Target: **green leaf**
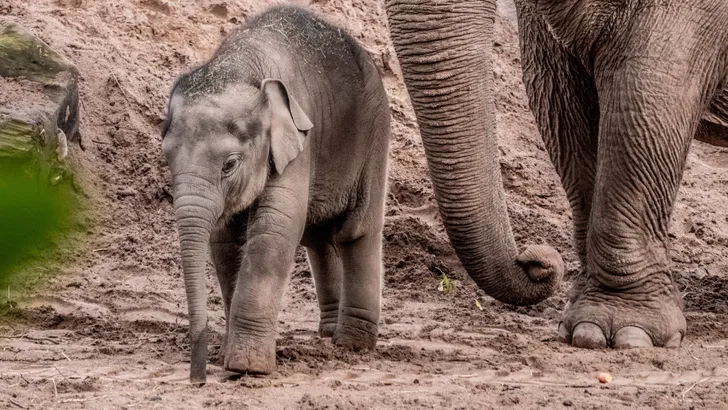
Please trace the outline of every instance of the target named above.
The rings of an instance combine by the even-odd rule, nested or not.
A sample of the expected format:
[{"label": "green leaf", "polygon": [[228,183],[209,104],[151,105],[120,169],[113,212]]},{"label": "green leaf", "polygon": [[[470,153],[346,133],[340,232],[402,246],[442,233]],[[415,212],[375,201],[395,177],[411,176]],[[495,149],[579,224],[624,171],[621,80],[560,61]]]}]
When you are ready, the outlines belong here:
[{"label": "green leaf", "polygon": [[4,159],[0,161],[0,283],[4,283],[24,263],[33,256],[38,256],[34,253],[50,240],[54,234],[59,232],[71,213],[72,207],[60,188],[52,186],[26,170],[26,165],[19,161]]},{"label": "green leaf", "polygon": [[446,294],[450,294],[454,292],[455,290],[455,285],[453,281],[446,275],[443,272],[440,282],[438,286],[438,291],[443,292]]}]

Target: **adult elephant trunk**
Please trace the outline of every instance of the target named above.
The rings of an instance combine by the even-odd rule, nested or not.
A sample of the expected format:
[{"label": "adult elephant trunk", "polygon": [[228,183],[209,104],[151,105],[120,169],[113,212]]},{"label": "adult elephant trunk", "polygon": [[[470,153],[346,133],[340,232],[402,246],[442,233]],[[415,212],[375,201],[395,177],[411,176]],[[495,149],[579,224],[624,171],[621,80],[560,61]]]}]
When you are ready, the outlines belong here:
[{"label": "adult elephant trunk", "polygon": [[207,342],[207,310],[206,267],[210,237],[212,226],[218,215],[212,205],[216,202],[201,196],[199,187],[189,184],[176,184],[174,204],[179,236],[183,271],[188,307],[189,333],[191,348],[191,359],[190,382],[194,384],[206,383]]},{"label": "adult elephant trunk", "polygon": [[503,302],[518,305],[535,304],[550,296],[558,286],[565,268],[558,252],[547,245],[531,246],[519,255],[510,227],[500,172],[495,124],[491,51],[495,10],[495,0],[387,0],[386,5],[391,35],[419,125],[437,201],[450,240],[462,264],[479,287],[488,294]]}]

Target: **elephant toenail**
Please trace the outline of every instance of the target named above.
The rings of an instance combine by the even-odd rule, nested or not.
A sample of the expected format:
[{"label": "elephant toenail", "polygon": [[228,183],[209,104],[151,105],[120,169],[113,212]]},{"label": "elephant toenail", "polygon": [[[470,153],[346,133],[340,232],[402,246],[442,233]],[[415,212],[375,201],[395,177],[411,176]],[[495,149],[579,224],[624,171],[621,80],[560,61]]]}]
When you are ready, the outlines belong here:
[{"label": "elephant toenail", "polygon": [[683,334],[681,333],[677,333],[667,341],[664,346],[666,348],[679,348],[681,344],[681,342],[683,338]]},{"label": "elephant toenail", "polygon": [[591,349],[599,349],[607,347],[607,340],[601,328],[594,323],[582,322],[575,327],[572,336],[572,344],[576,347]]},{"label": "elephant toenail", "polygon": [[621,329],[616,332],[613,339],[613,348],[618,349],[645,348],[654,346],[651,337],[641,328],[633,326],[629,326]]}]

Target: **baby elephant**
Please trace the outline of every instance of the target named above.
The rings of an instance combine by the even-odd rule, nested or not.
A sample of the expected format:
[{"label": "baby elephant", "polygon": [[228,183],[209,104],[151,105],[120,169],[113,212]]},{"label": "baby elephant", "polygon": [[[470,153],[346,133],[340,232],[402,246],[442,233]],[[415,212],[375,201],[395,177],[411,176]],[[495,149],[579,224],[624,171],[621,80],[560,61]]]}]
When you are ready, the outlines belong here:
[{"label": "baby elephant", "polygon": [[382,272],[381,249],[390,125],[388,99],[378,72],[368,54],[347,34],[303,9],[282,6],[257,15],[226,38],[209,62],[179,77],[173,88],[163,132],[163,150],[172,173],[175,208],[189,313],[192,383],[204,383],[207,351],[207,325],[205,271],[208,245],[224,299],[227,327],[223,351],[225,368],[237,372],[268,374],[276,367],[275,343],[277,316],[299,242],[306,248],[321,309],[319,333],[333,339],[334,344],[356,350],[373,349],[377,341]]}]

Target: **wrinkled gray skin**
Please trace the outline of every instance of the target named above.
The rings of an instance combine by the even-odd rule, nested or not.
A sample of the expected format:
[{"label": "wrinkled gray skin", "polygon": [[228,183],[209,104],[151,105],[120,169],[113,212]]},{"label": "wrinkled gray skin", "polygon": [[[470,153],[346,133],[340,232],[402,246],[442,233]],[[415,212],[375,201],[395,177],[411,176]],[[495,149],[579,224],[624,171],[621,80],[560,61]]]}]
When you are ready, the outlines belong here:
[{"label": "wrinkled gray skin", "polygon": [[[559,334],[562,340],[584,348],[679,347],[686,329],[679,293],[670,270],[668,247],[668,224],[692,137],[716,144],[728,144],[728,1],[718,0],[516,0],[524,80],[533,113],[572,207],[576,247],[583,269],[564,312]],[[551,247],[517,253],[508,219],[497,156],[491,53],[495,0],[386,0],[391,34],[419,123],[437,199],[450,238],[465,268],[484,291],[507,303],[526,304],[541,301],[552,292],[562,265]]]},{"label": "wrinkled gray skin", "polygon": [[299,8],[275,8],[253,18],[227,38],[209,62],[179,78],[172,93],[162,147],[171,170],[190,323],[192,383],[204,383],[207,351],[205,267],[208,245],[221,287],[227,320],[224,367],[240,373],[269,373],[274,370],[276,325],[281,301],[299,242],[306,247],[321,308],[320,335],[332,337],[335,344],[355,350],[373,349],[377,340],[381,289],[381,244],[390,126],[388,100],[378,73],[369,56],[347,35]]}]

